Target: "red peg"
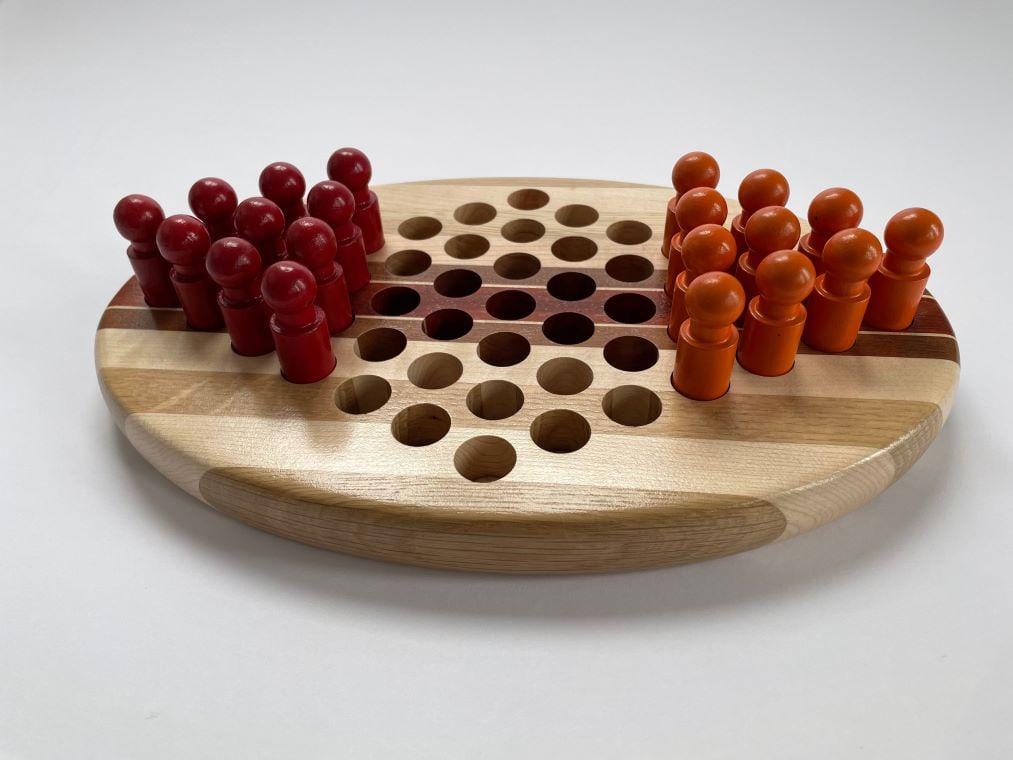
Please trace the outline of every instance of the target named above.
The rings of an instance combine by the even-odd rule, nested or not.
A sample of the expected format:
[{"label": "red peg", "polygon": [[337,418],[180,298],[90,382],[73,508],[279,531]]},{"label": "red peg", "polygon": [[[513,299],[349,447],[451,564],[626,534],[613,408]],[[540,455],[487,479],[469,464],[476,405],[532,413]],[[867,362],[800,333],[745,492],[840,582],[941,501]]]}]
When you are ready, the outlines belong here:
[{"label": "red peg", "polygon": [[783,250],[772,253],[763,259],[756,271],[756,285],[760,293],[749,302],[738,354],[739,363],[751,373],[766,376],[777,376],[787,373],[793,366],[806,319],[806,310],[802,303],[812,291],[816,277],[814,268],[807,256],[795,250]]},{"label": "red peg", "polygon": [[311,189],[308,198],[309,213],[313,217],[321,219],[330,225],[337,241],[337,260],[343,269],[349,292],[354,293],[365,287],[370,281],[362,232],[352,221],[355,210],[354,196],[346,186],[336,181],[327,180],[318,183]]},{"label": "red peg", "polygon": [[745,225],[755,211],[770,206],[785,206],[789,196],[789,185],[785,177],[779,172],[773,169],[760,169],[747,174],[739,186],[738,199],[742,212],[734,217],[731,226],[731,231],[736,241],[739,254],[744,253],[747,249],[745,238]]},{"label": "red peg", "polygon": [[822,258],[825,270],[817,279],[812,293],[806,303],[807,316],[802,339],[809,347],[828,352],[840,352],[848,350],[854,345],[870,298],[871,290],[867,282],[879,266],[883,255],[882,248],[876,236],[864,229],[854,228],[833,234],[824,247]]},{"label": "red peg", "polygon": [[234,235],[235,231],[233,216],[237,206],[238,199],[235,191],[229,183],[224,180],[213,177],[207,177],[197,181],[191,186],[188,196],[189,205],[195,216],[201,220],[207,228],[212,240]]},{"label": "red peg", "polygon": [[821,259],[823,248],[830,237],[842,230],[857,227],[861,222],[864,212],[863,205],[857,194],[846,188],[837,187],[825,190],[817,194],[810,204],[808,211],[808,222],[812,230],[802,238],[798,249],[808,256],[814,265],[817,275],[823,272]]},{"label": "red peg", "polygon": [[783,206],[771,206],[753,212],[744,229],[747,251],[739,256],[735,271],[735,275],[743,286],[748,303],[757,293],[755,281],[756,269],[766,256],[776,251],[795,248],[799,241],[801,230],[801,226],[795,214]]},{"label": "red peg", "polygon": [[282,260],[268,267],[262,279],[262,294],[267,305],[274,311],[270,324],[283,377],[293,383],[314,383],[326,377],[334,370],[336,362],[332,349],[325,316],[321,308],[315,305],[316,285],[312,272],[300,263]]},{"label": "red peg", "polygon": [[233,351],[244,356],[257,356],[269,353],[274,350],[274,343],[269,326],[270,312],[264,302],[260,291],[261,259],[257,250],[250,242],[237,237],[227,237],[212,243],[207,256],[206,264],[210,277],[222,288],[217,298],[231,341]]},{"label": "red peg", "polygon": [[695,278],[687,290],[686,306],[689,317],[680,327],[672,385],[682,394],[695,400],[712,400],[724,395],[728,390],[738,342],[738,330],[733,326],[743,309],[745,301],[741,285],[733,276],[723,272],[708,272]]},{"label": "red peg", "polygon": [[732,266],[735,260],[735,241],[730,231],[718,224],[707,224],[696,228],[687,234],[682,244],[682,256],[686,269],[677,276],[672,296],[672,304],[668,328],[669,337],[677,341],[680,327],[688,316],[685,306],[685,296],[689,286],[695,278],[707,272],[726,271]]},{"label": "red peg", "polygon": [[313,217],[305,217],[295,221],[290,227],[286,236],[287,246],[291,258],[305,265],[313,272],[317,286],[316,304],[325,312],[330,334],[334,335],[340,333],[353,323],[354,316],[342,268],[335,260],[337,245],[333,232],[327,222]]},{"label": "red peg", "polygon": [[164,212],[158,203],[148,196],[134,194],[123,197],[115,206],[113,216],[115,225],[120,235],[130,242],[127,253],[146,302],[150,307],[169,307],[180,305],[170,279],[170,265],[159,255],[156,244],[156,235],[159,226],[164,219]]},{"label": "red peg", "polygon": [[284,241],[285,218],[281,208],[271,200],[261,197],[254,197],[243,200],[237,207],[234,215],[237,235],[253,244],[257,248],[264,266],[271,266],[275,261],[286,259],[285,239]]},{"label": "red peg", "polygon": [[685,268],[681,256],[681,239],[693,229],[706,224],[714,224],[723,225],[727,217],[727,203],[723,196],[716,189],[705,187],[697,187],[684,192],[676,205],[675,214],[679,232],[671,241],[665,291],[669,296],[673,292],[676,276]]},{"label": "red peg", "polygon": [[274,202],[282,209],[285,218],[286,228],[299,218],[306,216],[306,209],[303,199],[306,189],[305,178],[298,168],[288,162],[275,162],[264,168],[259,177],[259,186],[262,196]]},{"label": "red peg", "polygon": [[192,216],[180,214],[168,217],[159,226],[156,237],[157,246],[163,258],[172,264],[170,276],[190,328],[197,330],[215,330],[223,326],[224,322],[217,301],[218,288],[208,275],[205,260],[211,242],[208,231],[201,221]]},{"label": "red peg", "polygon": [[363,152],[355,148],[346,147],[335,151],[330,157],[327,164],[327,172],[329,179],[343,184],[351,190],[355,198],[356,208],[352,221],[361,229],[366,253],[370,254],[382,248],[385,244],[377,195],[370,190],[368,185],[372,177],[371,163]]},{"label": "red peg", "polygon": [[942,222],[936,214],[924,208],[909,208],[895,214],[887,223],[884,236],[887,249],[880,266],[869,281],[872,293],[864,321],[871,327],[886,330],[903,330],[911,325],[931,272],[925,260],[941,246],[944,233]]},{"label": "red peg", "polygon": [[720,177],[718,162],[710,155],[701,151],[694,151],[681,156],[675,163],[672,170],[672,183],[676,193],[669,201],[666,208],[665,226],[662,241],[662,252],[665,257],[669,256],[672,237],[680,231],[675,217],[675,208],[682,195],[692,189],[699,187],[716,188]]}]

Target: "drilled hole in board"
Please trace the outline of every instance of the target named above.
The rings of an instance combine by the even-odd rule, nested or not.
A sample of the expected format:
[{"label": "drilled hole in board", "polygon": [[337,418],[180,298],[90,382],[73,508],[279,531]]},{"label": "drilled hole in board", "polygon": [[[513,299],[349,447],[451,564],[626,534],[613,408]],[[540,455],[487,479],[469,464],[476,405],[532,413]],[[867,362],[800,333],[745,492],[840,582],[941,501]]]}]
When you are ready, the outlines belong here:
[{"label": "drilled hole in board", "polygon": [[470,259],[479,257],[486,253],[490,247],[490,242],[484,236],[473,234],[463,234],[452,237],[446,242],[444,247],[447,254],[454,258],[463,259]]},{"label": "drilled hole in board", "polygon": [[498,258],[494,265],[494,271],[500,276],[507,279],[516,280],[525,279],[537,274],[541,267],[540,261],[534,256],[528,253],[516,252],[503,255]]},{"label": "drilled hole in board", "polygon": [[348,414],[367,414],[377,410],[386,404],[391,395],[391,387],[385,379],[374,375],[361,375],[347,380],[340,385],[335,394],[335,402],[339,409]]},{"label": "drilled hole in board", "polygon": [[481,483],[493,482],[506,476],[516,466],[517,456],[514,447],[501,437],[485,435],[472,438],[461,444],[454,455],[454,464],[459,474],[471,481]]},{"label": "drilled hole in board", "polygon": [[498,332],[486,336],[478,343],[477,352],[480,359],[491,366],[504,367],[515,365],[525,360],[530,354],[530,342],[524,337],[516,333],[508,332]]},{"label": "drilled hole in board", "polygon": [[472,202],[460,206],[455,210],[454,215],[455,220],[462,224],[469,225],[478,225],[485,224],[493,220],[497,214],[496,208],[487,203],[479,202]]},{"label": "drilled hole in board", "polygon": [[474,386],[469,392],[466,398],[467,407],[475,416],[487,420],[501,420],[514,415],[523,407],[524,397],[520,388],[513,383],[503,380],[489,380]]},{"label": "drilled hole in board", "polygon": [[524,188],[512,192],[508,197],[507,201],[509,205],[518,210],[535,210],[543,207],[548,203],[550,199],[548,194],[541,190],[533,188]]},{"label": "drilled hole in board", "polygon": [[579,272],[564,272],[555,275],[549,279],[546,288],[550,295],[560,300],[571,301],[579,301],[589,297],[596,291],[596,284],[594,279],[586,274]]},{"label": "drilled hole in board", "polygon": [[443,272],[434,279],[433,286],[437,293],[446,297],[455,298],[465,297],[476,292],[482,286],[482,278],[476,271],[465,269],[454,269]]},{"label": "drilled hole in board", "polygon": [[393,254],[385,262],[385,268],[392,275],[404,277],[419,275],[431,266],[431,257],[422,250],[404,250]]},{"label": "drilled hole in board", "polygon": [[625,254],[610,259],[605,266],[606,273],[614,279],[624,282],[640,282],[651,276],[654,272],[654,266],[651,261],[641,256],[630,254]]},{"label": "drilled hole in board", "polygon": [[626,324],[636,324],[645,322],[651,319],[656,314],[656,304],[649,298],[639,293],[622,293],[611,296],[605,303],[604,311],[614,321]]},{"label": "drilled hole in board", "polygon": [[424,318],[422,327],[424,334],[436,340],[454,340],[464,336],[472,329],[473,319],[468,313],[457,309],[442,309],[433,312]]},{"label": "drilled hole in board", "polygon": [[655,393],[644,387],[633,385],[627,385],[615,388],[609,391],[603,399],[602,405],[604,413],[613,421],[623,426],[643,426],[653,422],[661,415],[662,407],[660,399]]},{"label": "drilled hole in board", "polygon": [[430,445],[440,440],[449,432],[451,425],[451,419],[449,415],[443,408],[433,404],[424,403],[410,406],[399,412],[392,421],[391,430],[395,439],[404,445],[416,447]]},{"label": "drilled hole in board", "polygon": [[552,254],[562,260],[570,262],[584,261],[590,259],[597,253],[598,247],[594,241],[588,238],[580,236],[568,236],[556,240],[551,247]]},{"label": "drilled hole in board", "polygon": [[627,335],[615,338],[607,343],[603,352],[606,362],[615,368],[623,371],[634,372],[644,371],[654,366],[659,358],[659,351],[655,344],[645,338],[638,336]]},{"label": "drilled hole in board", "polygon": [[411,288],[403,286],[395,286],[386,288],[376,293],[371,300],[371,307],[375,313],[386,316],[399,316],[407,314],[417,308],[421,301],[419,293]]},{"label": "drilled hole in board", "polygon": [[540,222],[530,219],[517,219],[509,222],[504,225],[501,230],[502,237],[511,242],[521,244],[533,242],[541,238],[545,232],[545,227]]},{"label": "drilled hole in board", "polygon": [[399,355],[405,348],[407,344],[407,337],[400,331],[393,328],[375,328],[364,333],[357,338],[354,349],[357,356],[365,361],[376,362],[386,361]]},{"label": "drilled hole in board", "polygon": [[622,220],[614,223],[607,228],[606,233],[607,237],[614,242],[623,245],[631,245],[642,244],[651,238],[652,232],[650,227],[642,222],[634,220]]},{"label": "drilled hole in board", "polygon": [[439,220],[432,217],[424,216],[419,216],[408,219],[401,223],[398,229],[398,233],[404,238],[412,240],[422,240],[431,238],[439,234],[442,229],[442,224]]},{"label": "drilled hole in board", "polygon": [[407,373],[409,381],[419,388],[430,390],[446,388],[456,383],[463,373],[463,366],[461,361],[454,355],[442,352],[432,352],[419,357],[412,362]]},{"label": "drilled hole in board", "polygon": [[575,312],[561,312],[548,317],[544,322],[542,327],[543,333],[548,339],[558,344],[571,345],[585,342],[594,334],[594,322],[586,316]]},{"label": "drilled hole in board", "polygon": [[573,204],[560,207],[555,214],[555,219],[562,225],[570,227],[584,227],[595,223],[599,217],[598,211],[592,207],[582,204]]},{"label": "drilled hole in board", "polygon": [[545,362],[537,371],[537,381],[542,388],[551,393],[559,395],[571,395],[580,393],[588,388],[593,380],[593,373],[590,367],[582,361],[571,357],[558,357]]},{"label": "drilled hole in board", "polygon": [[509,290],[498,292],[489,297],[486,303],[486,311],[496,319],[507,320],[518,320],[529,316],[536,308],[536,301],[529,293],[519,290]]},{"label": "drilled hole in board", "polygon": [[530,432],[533,442],[544,450],[553,453],[571,453],[580,449],[589,441],[591,433],[590,426],[586,419],[576,412],[564,409],[556,409],[541,414],[531,423]]}]

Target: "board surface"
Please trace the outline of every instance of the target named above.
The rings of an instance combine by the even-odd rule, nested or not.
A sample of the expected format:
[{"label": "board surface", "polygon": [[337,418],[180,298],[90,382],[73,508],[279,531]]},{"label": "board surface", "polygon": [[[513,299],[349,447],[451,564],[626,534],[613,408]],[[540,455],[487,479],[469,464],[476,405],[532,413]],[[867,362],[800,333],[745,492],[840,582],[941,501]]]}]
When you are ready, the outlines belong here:
[{"label": "board surface", "polygon": [[241,358],[230,351],[228,334],[187,331],[179,309],[148,309],[133,279],[126,283],[103,314],[95,341],[99,384],[118,425],[143,456],[175,483],[202,501],[257,528],[319,547],[404,563],[464,570],[506,572],[583,572],[634,569],[688,562],[747,550],[812,529],[866,503],[904,473],[934,439],[950,411],[959,373],[959,350],[948,321],[934,298],[926,294],[912,328],[898,333],[863,331],[852,351],[835,356],[802,348],[793,371],[779,378],[756,377],[736,366],[729,394],[714,402],[693,402],[669,385],[676,347],[668,337],[661,236],[669,188],[586,180],[522,178],[444,180],[377,187],[388,245],[369,257],[373,283],[355,296],[356,322],[333,342],[338,367],[327,380],[295,386],[280,378],[276,357]]}]

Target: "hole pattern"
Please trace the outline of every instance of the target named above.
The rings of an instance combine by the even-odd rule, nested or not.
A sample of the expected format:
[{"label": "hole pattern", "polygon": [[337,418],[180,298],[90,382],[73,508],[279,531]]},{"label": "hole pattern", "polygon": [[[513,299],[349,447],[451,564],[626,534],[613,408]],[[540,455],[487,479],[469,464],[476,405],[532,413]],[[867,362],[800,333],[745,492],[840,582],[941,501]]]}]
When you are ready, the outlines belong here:
[{"label": "hole pattern", "polygon": [[449,432],[451,425],[451,419],[449,415],[442,407],[428,403],[411,405],[399,412],[392,421],[391,430],[394,437],[397,441],[407,446],[418,447],[430,445],[440,440]]},{"label": "hole pattern", "polygon": [[594,256],[598,250],[597,244],[591,239],[580,236],[568,236],[556,240],[551,247],[552,254],[563,261],[572,262],[586,261]]},{"label": "hole pattern", "polygon": [[562,272],[549,279],[546,288],[550,295],[557,299],[567,301],[576,301],[583,300],[591,296],[596,291],[596,284],[594,279],[586,274],[579,272]]},{"label": "hole pattern", "polygon": [[357,415],[370,413],[379,409],[387,403],[391,395],[391,386],[385,379],[374,375],[361,375],[347,380],[340,385],[335,394],[335,403],[344,413]]},{"label": "hole pattern", "polygon": [[498,292],[489,297],[486,303],[486,311],[496,319],[507,320],[518,320],[523,319],[533,313],[536,307],[535,299],[531,294],[520,290],[507,290]]},{"label": "hole pattern", "polygon": [[527,188],[514,191],[508,197],[507,201],[510,206],[519,210],[529,211],[541,208],[548,204],[550,198],[548,194],[542,190],[533,188]]},{"label": "hole pattern", "polygon": [[399,330],[392,328],[375,328],[360,335],[356,340],[354,351],[359,358],[371,362],[383,362],[394,358],[404,351],[407,345],[407,337]]},{"label": "hole pattern", "polygon": [[652,234],[651,228],[643,222],[632,220],[624,220],[613,223],[606,230],[607,237],[612,241],[618,244],[625,245],[635,245],[645,243],[651,238]]},{"label": "hole pattern", "polygon": [[463,364],[457,357],[451,354],[442,352],[432,352],[419,357],[412,362],[408,369],[408,378],[411,383],[420,388],[430,390],[442,389],[450,386],[457,382],[463,373]]},{"label": "hole pattern", "polygon": [[593,380],[593,373],[590,367],[582,361],[571,357],[558,357],[548,361],[539,368],[537,374],[537,381],[542,388],[551,393],[558,395],[572,395],[580,393],[588,388]]},{"label": "hole pattern", "polygon": [[590,206],[582,204],[572,204],[561,207],[555,212],[555,218],[558,223],[564,226],[571,227],[585,227],[593,224],[599,219],[599,214],[597,210]]},{"label": "hole pattern", "polygon": [[524,403],[524,397],[520,388],[513,383],[503,380],[489,380],[481,383],[472,388],[467,395],[466,401],[468,409],[476,416],[483,419],[492,421],[505,419],[514,415],[520,410]]},{"label": "hole pattern", "polygon": [[607,274],[614,279],[623,282],[640,282],[650,277],[654,272],[654,264],[644,257],[632,254],[624,254],[610,259],[606,264],[605,269]]},{"label": "hole pattern", "polygon": [[541,264],[538,258],[530,254],[521,252],[517,252],[504,255],[498,258],[494,265],[494,271],[500,276],[506,279],[516,280],[525,279],[533,276],[539,272]]},{"label": "hole pattern", "polygon": [[432,339],[444,341],[458,339],[470,332],[473,326],[473,319],[467,312],[457,309],[448,308],[435,311],[424,317],[422,328],[424,333]]},{"label": "hole pattern", "polygon": [[588,316],[574,312],[561,312],[550,316],[543,323],[542,330],[546,338],[555,343],[566,345],[572,345],[581,343],[591,338],[594,332],[594,323]]},{"label": "hole pattern", "polygon": [[625,426],[642,426],[652,423],[660,416],[662,409],[661,401],[655,393],[646,388],[635,385],[627,385],[615,388],[609,391],[602,400],[602,407],[604,412],[612,421]]},{"label": "hole pattern", "polygon": [[439,294],[449,298],[460,298],[468,296],[478,291],[482,284],[482,277],[476,272],[469,269],[452,269],[444,272],[437,276],[433,283],[433,287]]},{"label": "hole pattern", "polygon": [[502,236],[507,240],[514,243],[522,244],[534,242],[542,237],[545,232],[545,227],[540,222],[530,219],[518,219],[509,222],[504,225],[501,230]]},{"label": "hole pattern", "polygon": [[406,220],[401,223],[398,228],[398,233],[404,238],[411,240],[424,240],[437,236],[442,230],[442,224],[438,219],[427,216],[418,216]]},{"label": "hole pattern", "polygon": [[420,250],[404,250],[391,255],[385,262],[385,268],[392,275],[403,277],[415,276],[424,272],[431,266],[432,260],[428,253]]},{"label": "hole pattern", "polygon": [[530,435],[535,444],[544,450],[553,453],[572,453],[582,448],[589,441],[591,433],[590,425],[584,417],[574,411],[566,409],[555,409],[544,413],[535,418],[530,427]]},{"label": "hole pattern", "polygon": [[371,307],[375,313],[386,316],[401,316],[409,313],[418,307],[421,302],[421,295],[412,288],[401,286],[395,286],[386,288],[376,293],[371,300]]},{"label": "hole pattern", "polygon": [[462,224],[469,225],[479,225],[486,224],[494,219],[497,214],[495,207],[487,203],[479,202],[474,202],[461,205],[455,211],[453,215],[455,220]]},{"label": "hole pattern", "polygon": [[639,336],[628,335],[615,338],[607,343],[603,351],[604,358],[609,365],[622,371],[635,372],[644,371],[654,366],[659,358],[659,350],[651,341]]},{"label": "hole pattern", "polygon": [[459,474],[468,480],[479,483],[487,483],[497,481],[510,473],[516,464],[517,456],[515,449],[509,442],[497,436],[484,435],[471,438],[460,445],[454,456],[454,465]]},{"label": "hole pattern", "polygon": [[477,352],[480,359],[487,364],[498,367],[513,366],[523,361],[529,356],[531,348],[528,340],[520,334],[509,332],[497,332],[484,337],[477,346]]},{"label": "hole pattern", "polygon": [[450,238],[445,244],[444,248],[446,253],[453,258],[462,259],[472,259],[481,256],[487,252],[490,247],[490,243],[488,239],[480,235],[474,234],[462,234]]},{"label": "hole pattern", "polygon": [[627,324],[638,324],[650,320],[656,314],[656,304],[649,298],[639,293],[627,292],[611,296],[605,303],[604,310],[611,319],[617,322]]}]

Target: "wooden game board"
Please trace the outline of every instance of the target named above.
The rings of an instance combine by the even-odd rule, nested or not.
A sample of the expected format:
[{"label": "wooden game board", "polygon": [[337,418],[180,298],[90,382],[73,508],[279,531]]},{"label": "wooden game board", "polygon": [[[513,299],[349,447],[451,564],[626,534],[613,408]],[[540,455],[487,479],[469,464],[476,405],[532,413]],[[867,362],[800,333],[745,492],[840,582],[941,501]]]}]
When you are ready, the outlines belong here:
[{"label": "wooden game board", "polygon": [[729,394],[715,402],[690,402],[670,386],[675,347],[668,337],[661,235],[668,188],[599,181],[527,178],[446,180],[378,187],[388,246],[369,257],[373,283],[355,298],[357,321],[333,343],[338,362],[334,375],[316,385],[293,385],[280,378],[275,355],[246,359],[231,352],[227,334],[186,331],[180,310],[146,308],[133,279],[115,296],[102,317],[95,345],[100,385],[118,425],[143,456],[180,487],[216,509],[266,531],[319,547],[410,564],[475,571],[568,572],[621,570],[682,563],[738,552],[800,534],[840,516],[876,496],[907,470],[936,436],[951,408],[959,372],[958,346],[937,301],[926,294],[913,327],[902,333],[864,332],[846,355],[827,355],[802,348],[793,372],[778,378],[756,377],[736,366]]}]

